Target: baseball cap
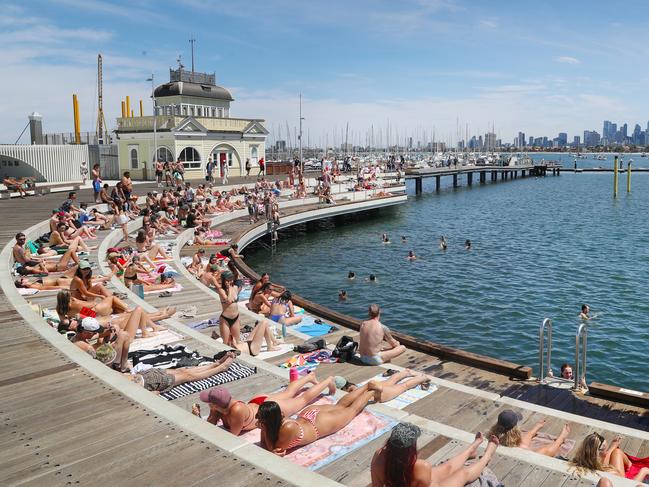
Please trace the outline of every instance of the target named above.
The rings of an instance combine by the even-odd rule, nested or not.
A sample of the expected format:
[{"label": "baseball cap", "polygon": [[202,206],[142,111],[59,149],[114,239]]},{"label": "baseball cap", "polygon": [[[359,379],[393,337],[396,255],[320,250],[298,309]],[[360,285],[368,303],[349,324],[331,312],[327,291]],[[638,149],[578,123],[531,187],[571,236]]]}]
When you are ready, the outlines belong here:
[{"label": "baseball cap", "polygon": [[231,400],[231,394],[226,388],[218,386],[207,390],[202,391],[199,396],[202,402],[211,403],[217,406],[222,408],[226,408],[229,404]]},{"label": "baseball cap", "polygon": [[226,280],[229,280],[234,279],[234,275],[233,273],[229,271],[226,271],[222,273],[222,278]]},{"label": "baseball cap", "polygon": [[497,423],[506,430],[510,430],[516,426],[518,422],[522,419],[522,414],[518,413],[511,410],[504,410],[499,414]]},{"label": "baseball cap", "polygon": [[80,327],[80,331],[84,331],[96,333],[102,333],[105,329],[95,318],[91,317],[85,317],[81,322]]},{"label": "baseball cap", "polygon": [[334,379],[335,384],[337,389],[342,389],[347,384],[347,380],[344,377],[340,376],[335,376]]},{"label": "baseball cap", "polygon": [[417,440],[421,434],[421,429],[417,426],[413,424],[405,422],[403,422],[396,425],[392,430],[390,437],[387,442],[390,446],[398,448],[409,448],[416,444]]},{"label": "baseball cap", "polygon": [[78,265],[79,268],[82,269],[91,269],[92,266],[91,265],[87,260],[81,260]]}]

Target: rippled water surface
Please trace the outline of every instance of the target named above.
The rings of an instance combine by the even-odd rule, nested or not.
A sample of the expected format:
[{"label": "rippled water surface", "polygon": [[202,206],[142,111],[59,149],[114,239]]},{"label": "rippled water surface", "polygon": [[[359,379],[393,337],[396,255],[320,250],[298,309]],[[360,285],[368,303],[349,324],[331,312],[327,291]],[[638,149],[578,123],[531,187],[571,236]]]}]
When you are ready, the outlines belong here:
[{"label": "rippled water surface", "polygon": [[[558,177],[532,178],[455,190],[447,187],[435,194],[434,179],[424,180],[424,195],[414,196],[414,186],[409,186],[409,203],[362,217],[331,219],[286,230],[275,256],[256,244],[245,250],[246,261],[259,271],[269,271],[273,280],[287,285],[297,293],[339,311],[362,319],[370,302],[381,303],[384,322],[391,327],[430,340],[535,367],[538,359],[538,328],[544,316],[554,319],[554,371],[563,361],[573,362],[575,334],[581,302],[587,302],[599,317],[589,326],[588,379],[648,391],[649,387],[649,174],[634,174],[632,194],[627,196],[625,175],[620,180],[620,195],[615,202],[612,197],[612,174],[565,173]],[[440,234],[449,237],[449,250],[440,252],[437,242]],[[341,304],[336,297],[341,289],[348,290],[349,300]],[[413,249],[419,258],[415,263],[406,260],[407,251]],[[464,239],[471,239],[475,248],[468,253],[463,246]],[[394,243],[382,245],[381,233],[387,232]],[[374,285],[364,280],[372,272],[379,277]],[[358,275],[355,281],[345,279],[350,269]],[[400,235],[407,235],[407,244],[401,244]]]}]

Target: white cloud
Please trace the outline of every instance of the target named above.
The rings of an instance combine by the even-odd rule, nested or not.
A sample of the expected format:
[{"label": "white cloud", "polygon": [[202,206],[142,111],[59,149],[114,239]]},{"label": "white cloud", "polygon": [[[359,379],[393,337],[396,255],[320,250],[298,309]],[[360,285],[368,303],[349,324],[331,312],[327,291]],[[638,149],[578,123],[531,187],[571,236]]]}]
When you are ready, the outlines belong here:
[{"label": "white cloud", "polygon": [[557,62],[567,64],[572,64],[574,65],[579,64],[582,62],[580,60],[574,57],[568,56],[561,56],[561,57],[554,58]]}]

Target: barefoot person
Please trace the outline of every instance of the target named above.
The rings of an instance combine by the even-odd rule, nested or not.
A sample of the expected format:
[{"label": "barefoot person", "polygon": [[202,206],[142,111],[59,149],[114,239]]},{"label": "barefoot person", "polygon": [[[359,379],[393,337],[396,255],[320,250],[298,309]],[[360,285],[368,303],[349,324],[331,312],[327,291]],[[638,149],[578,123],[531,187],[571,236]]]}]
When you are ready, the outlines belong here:
[{"label": "barefoot person", "polygon": [[391,336],[389,329],[380,322],[380,308],[378,304],[370,304],[368,311],[369,319],[363,322],[360,329],[359,350],[361,361],[367,365],[379,365],[385,362],[389,362],[406,351],[406,347],[402,345]]},{"label": "barefoot person", "polygon": [[221,274],[221,283],[217,290],[221,304],[222,310],[219,320],[219,324],[220,334],[225,345],[234,346],[241,342],[239,313],[238,302],[239,287],[234,282],[234,277],[232,273],[226,271]]},{"label": "barefoot person", "polygon": [[[423,390],[427,390],[430,386],[430,380],[426,375],[417,373],[409,369],[405,369],[400,372],[393,369],[389,369],[383,375],[388,378],[385,380],[373,380],[372,388],[375,392],[375,397],[377,397],[377,401],[382,403],[387,402],[399,396],[408,390],[413,389],[419,386]],[[347,392],[351,392],[358,389],[358,385],[350,383],[342,377],[335,376],[336,387]]]},{"label": "barefoot person", "polygon": [[[252,356],[256,356],[261,352],[261,348],[264,341],[266,342],[267,351],[274,351],[279,349],[279,343],[273,338],[268,320],[264,320],[255,323],[255,326],[248,336],[248,340],[244,342],[239,341],[229,346],[238,349],[241,353],[246,353]],[[219,339],[219,334],[215,331],[213,331],[211,337],[214,339]]]},{"label": "barefoot person", "polygon": [[[603,436],[597,433],[590,433],[582,442],[578,448],[571,462],[579,474],[601,471],[607,472],[639,482],[643,482],[649,475],[649,468],[636,466],[629,456],[624,453],[619,447],[622,439],[619,435],[613,440],[609,447]],[[647,463],[649,459],[638,459],[643,464]]]},{"label": "barefoot person", "polygon": [[132,381],[141,385],[147,390],[156,394],[160,394],[166,392],[176,386],[189,382],[207,379],[219,373],[227,371],[234,360],[236,354],[229,352],[213,363],[194,367],[188,367],[163,369],[154,367],[152,368],[131,376]]},{"label": "barefoot person", "polygon": [[284,456],[288,450],[315,442],[319,439],[340,431],[362,412],[369,401],[375,398],[375,391],[370,389],[371,382],[352,392],[348,393],[335,404],[317,405],[308,406],[300,411],[296,419],[286,419],[278,403],[274,401],[266,401],[260,405],[256,416],[258,425],[261,430],[261,443],[264,448],[280,456]]},{"label": "barefoot person", "polygon": [[497,422],[490,430],[489,435],[494,435],[498,437],[501,445],[509,447],[518,447],[530,450],[543,455],[554,457],[558,454],[563,443],[567,438],[570,433],[570,428],[568,424],[564,424],[562,431],[552,444],[533,449],[532,446],[533,439],[546,424],[545,418],[538,421],[532,429],[524,433],[520,431],[517,425],[522,418],[522,414],[509,410],[504,410],[499,414]]},{"label": "barefoot person", "polygon": [[[253,430],[258,426],[255,418],[261,404],[267,401],[272,401],[277,404],[285,416],[290,416],[298,412],[312,402],[325,390],[330,394],[335,394],[335,384],[333,378],[329,377],[323,381],[318,381],[314,372],[290,383],[283,391],[274,393],[258,395],[246,403],[242,401],[233,399],[229,391],[224,387],[217,387],[201,392],[200,397],[201,401],[208,403],[210,408],[210,414],[207,421],[215,425],[221,420],[225,428],[233,434],[238,436],[241,432]],[[198,405],[194,405],[193,410],[194,414],[200,415],[200,409]],[[312,384],[309,388],[303,391],[308,384]]]},{"label": "barefoot person", "polygon": [[497,437],[492,437],[481,459],[474,463],[466,465],[467,460],[475,458],[479,446],[483,440],[482,433],[477,433],[474,441],[467,449],[443,463],[434,467],[424,460],[417,458],[417,440],[422,433],[418,426],[408,423],[399,423],[394,427],[390,436],[385,445],[376,452],[371,463],[371,469],[372,487],[391,487],[395,486],[414,487],[461,487],[478,479],[484,469],[490,461],[498,445]]}]

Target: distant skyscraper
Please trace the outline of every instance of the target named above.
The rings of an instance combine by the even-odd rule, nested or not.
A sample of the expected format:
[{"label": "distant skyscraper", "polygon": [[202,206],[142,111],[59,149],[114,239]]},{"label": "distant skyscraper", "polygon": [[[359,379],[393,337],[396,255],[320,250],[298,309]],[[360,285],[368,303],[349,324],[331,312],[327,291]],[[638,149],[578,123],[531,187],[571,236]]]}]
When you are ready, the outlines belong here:
[{"label": "distant skyscraper", "polygon": [[525,135],[523,132],[519,132],[518,135],[518,136],[515,140],[515,146],[521,148],[525,147],[526,143]]},{"label": "distant skyscraper", "polygon": [[573,143],[574,147],[578,148],[579,147],[581,143],[581,139],[580,136],[574,136],[573,141]]},{"label": "distant skyscraper", "polygon": [[561,147],[565,147],[567,144],[567,133],[559,133],[557,138],[558,146]]},{"label": "distant skyscraper", "polygon": [[496,145],[496,134],[492,132],[490,132],[485,134],[485,140],[484,138],[485,143],[484,148],[485,146],[485,150],[491,150],[495,149]]},{"label": "distant skyscraper", "polygon": [[529,146],[533,146],[534,144],[534,140],[533,136],[529,136],[528,144]]},{"label": "distant skyscraper", "polygon": [[613,125],[610,121],[604,121],[603,126],[603,132],[602,134],[603,138],[609,141],[613,140],[615,136],[615,131],[616,131],[613,127],[614,123]]},{"label": "distant skyscraper", "polygon": [[594,147],[600,145],[600,135],[598,132],[594,131],[584,131],[584,146],[589,147]]}]

